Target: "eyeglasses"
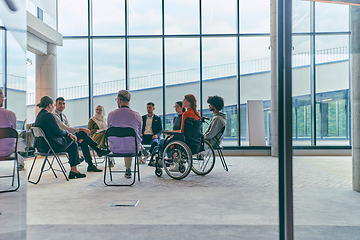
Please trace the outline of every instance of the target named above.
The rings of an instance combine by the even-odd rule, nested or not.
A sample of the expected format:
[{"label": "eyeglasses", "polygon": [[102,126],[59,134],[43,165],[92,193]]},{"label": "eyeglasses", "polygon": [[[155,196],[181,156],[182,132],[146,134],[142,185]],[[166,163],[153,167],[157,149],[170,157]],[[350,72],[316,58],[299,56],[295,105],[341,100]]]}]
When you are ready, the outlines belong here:
[{"label": "eyeglasses", "polygon": [[118,100],[118,98],[115,98],[116,103]]},{"label": "eyeglasses", "polygon": [[4,98],[2,99],[6,100],[6,96],[0,95],[0,98]]},{"label": "eyeglasses", "polygon": [[173,106],[174,108],[181,107],[179,106],[175,106],[177,105]]}]

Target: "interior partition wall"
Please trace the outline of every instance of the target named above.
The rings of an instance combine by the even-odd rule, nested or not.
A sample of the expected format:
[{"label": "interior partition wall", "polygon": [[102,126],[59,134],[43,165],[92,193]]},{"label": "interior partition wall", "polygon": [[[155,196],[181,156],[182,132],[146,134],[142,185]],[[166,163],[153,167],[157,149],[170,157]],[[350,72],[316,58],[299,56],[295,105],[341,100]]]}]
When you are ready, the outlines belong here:
[{"label": "interior partition wall", "polygon": [[[155,103],[155,113],[161,117],[165,129],[171,129],[172,119],[176,114],[173,107],[175,102],[182,100],[185,94],[194,94],[198,101],[198,108],[203,116],[212,116],[206,101],[209,95],[218,95],[225,98],[225,106],[223,110],[227,117],[227,124],[223,142],[223,146],[248,146],[249,138],[248,133],[247,100],[262,100],[266,141],[266,145],[270,145],[271,132],[270,125],[271,108],[270,49],[270,0],[249,1],[241,0],[211,1],[193,0],[189,1],[169,0],[143,1],[137,0],[113,0],[104,2],[99,0],[86,0],[76,1],[64,0],[59,2],[59,30],[64,36],[64,46],[58,48],[58,93],[71,101],[72,109],[82,106],[82,117],[75,117],[74,112],[68,113],[70,119],[74,126],[86,126],[88,117],[92,116],[96,105],[103,104],[107,113],[117,108],[114,97],[118,91],[127,87],[134,96],[130,106],[142,114],[146,114],[146,103],[151,101]],[[293,83],[293,140],[295,146],[337,145],[342,146],[350,146],[349,117],[349,24],[348,17],[342,16],[342,21],[334,21],[330,24],[325,13],[337,9],[327,4],[317,4],[307,1],[293,0],[293,49],[292,53]],[[348,6],[341,6],[341,12],[348,16]],[[83,112],[88,106],[90,111]]]}]

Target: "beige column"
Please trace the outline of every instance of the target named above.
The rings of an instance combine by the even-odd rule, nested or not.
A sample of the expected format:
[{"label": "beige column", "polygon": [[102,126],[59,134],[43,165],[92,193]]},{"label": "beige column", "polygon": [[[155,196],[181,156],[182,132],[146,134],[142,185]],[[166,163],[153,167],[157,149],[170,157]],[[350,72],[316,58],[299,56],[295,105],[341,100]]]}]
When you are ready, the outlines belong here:
[{"label": "beige column", "polygon": [[278,157],[278,92],[277,61],[277,0],[270,0],[270,37],[271,59],[271,156]]},{"label": "beige column", "polygon": [[[55,99],[56,98],[57,82],[57,60],[56,56],[57,50],[55,44],[47,43],[47,54],[36,54],[36,105],[40,102],[41,97],[45,96],[49,96]],[[40,111],[36,108],[36,114]]]},{"label": "beige column", "polygon": [[350,41],[351,49],[350,47],[351,81],[351,106],[352,146],[353,172],[353,190],[359,192],[360,192],[360,66],[360,7],[350,6],[350,31],[351,29]]}]

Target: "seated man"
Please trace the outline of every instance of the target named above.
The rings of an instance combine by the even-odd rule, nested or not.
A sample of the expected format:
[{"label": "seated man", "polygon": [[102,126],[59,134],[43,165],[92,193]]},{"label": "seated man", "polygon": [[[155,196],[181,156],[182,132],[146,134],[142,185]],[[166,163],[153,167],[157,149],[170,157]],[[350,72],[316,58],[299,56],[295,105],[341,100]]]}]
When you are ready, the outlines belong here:
[{"label": "seated man", "polygon": [[[72,134],[65,130],[61,130],[59,126],[53,113],[54,107],[53,99],[48,96],[44,96],[37,105],[41,110],[36,117],[35,121],[34,126],[42,129],[49,143],[55,152],[67,152],[68,154],[70,167],[71,167],[69,174],[69,179],[82,178],[86,177],[86,174],[82,174],[77,170],[77,166],[80,162],[78,152],[78,146],[76,142],[77,140],[76,136]],[[35,147],[41,152],[47,152],[50,148],[43,138],[37,138],[35,142]]]},{"label": "seated man", "polygon": [[93,163],[91,155],[89,150],[89,146],[93,148],[97,153],[99,157],[100,157],[106,154],[106,150],[102,150],[97,147],[97,143],[90,138],[87,134],[89,134],[90,130],[83,128],[72,128],[69,124],[67,118],[63,112],[65,109],[65,99],[59,96],[56,100],[55,106],[56,108],[54,112],[53,112],[55,116],[60,129],[66,130],[70,133],[74,133],[78,140],[78,143],[83,153],[85,160],[88,165],[87,172],[101,172],[102,170],[97,168]]},{"label": "seated man", "polygon": [[[109,113],[107,121],[108,128],[113,127],[129,127],[134,129],[137,135],[137,141],[138,145],[136,151],[139,152],[141,148],[141,139],[140,135],[142,127],[142,122],[141,115],[137,112],[129,108],[129,102],[131,98],[131,93],[126,90],[122,90],[118,92],[117,99],[118,109],[115,110]],[[133,138],[130,142],[128,138],[121,138],[109,137],[109,144],[110,150],[114,153],[135,153]],[[124,176],[127,178],[131,178],[131,171],[132,157],[124,157],[126,171]]]},{"label": "seated man", "polygon": [[214,115],[210,122],[210,123],[204,134],[204,139],[208,140],[210,144],[214,147],[218,147],[218,145],[220,145],[222,138],[221,131],[224,126],[226,126],[226,114],[225,114],[219,111],[222,110],[224,106],[224,101],[222,97],[216,96],[209,96],[206,102],[210,105],[209,106],[210,111],[213,111]]},{"label": "seated man", "polygon": [[[2,107],[3,107],[3,103],[5,99],[5,97],[3,93],[3,91],[0,87],[0,128],[6,128],[8,127],[16,129],[16,117],[15,113]],[[3,157],[11,155],[14,152],[15,148],[15,143],[14,139],[0,139],[0,156]]]},{"label": "seated man", "polygon": [[153,102],[149,102],[148,104],[147,102],[147,114],[142,116],[142,123],[143,121],[142,130],[142,144],[152,144],[149,150],[151,154],[153,149],[153,148],[159,144],[159,138],[162,132],[162,129],[161,118],[153,113],[155,109],[155,105]]}]

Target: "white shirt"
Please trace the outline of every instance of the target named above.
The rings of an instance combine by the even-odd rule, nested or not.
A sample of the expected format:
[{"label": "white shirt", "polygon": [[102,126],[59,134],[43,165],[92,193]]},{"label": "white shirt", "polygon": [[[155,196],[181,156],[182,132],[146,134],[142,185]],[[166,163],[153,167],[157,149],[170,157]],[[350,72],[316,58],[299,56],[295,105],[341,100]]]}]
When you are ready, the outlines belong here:
[{"label": "white shirt", "polygon": [[152,135],[154,134],[152,130],[152,126],[153,116],[149,117],[150,116],[147,116],[145,129],[144,131],[144,135]]}]

